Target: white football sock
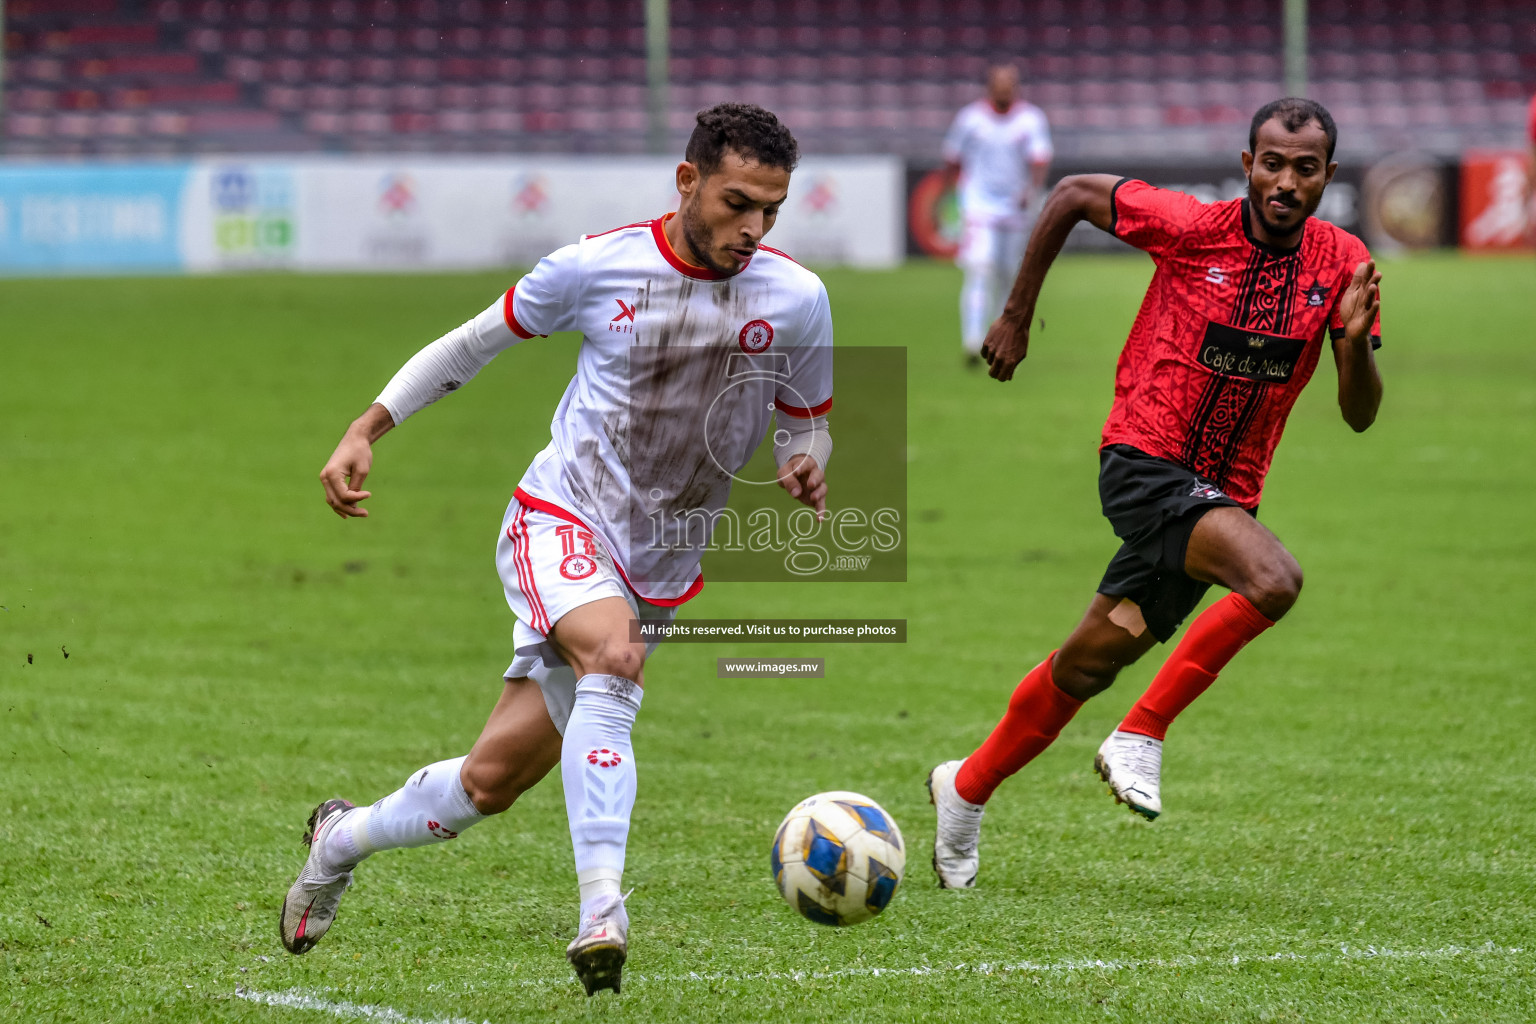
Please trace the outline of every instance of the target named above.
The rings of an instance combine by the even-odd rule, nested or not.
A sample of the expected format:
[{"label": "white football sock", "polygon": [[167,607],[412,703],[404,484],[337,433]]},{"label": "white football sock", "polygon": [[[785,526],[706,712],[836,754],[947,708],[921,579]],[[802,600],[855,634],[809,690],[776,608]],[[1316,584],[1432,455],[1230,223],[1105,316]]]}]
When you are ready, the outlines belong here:
[{"label": "white football sock", "polygon": [[584,917],[589,902],[618,893],[624,863],[629,825],[636,792],[636,772],[631,733],[643,694],[641,687],[624,677],[589,673],[578,680],[573,708],[564,733],[561,762],[562,776],[578,880],[581,890]]},{"label": "white football sock", "polygon": [[325,851],[326,862],[337,865],[353,864],[380,850],[428,845],[449,840],[486,817],[476,809],[462,785],[460,774],[467,755],[428,765],[413,774],[402,787],[369,806],[350,811],[327,833]]}]

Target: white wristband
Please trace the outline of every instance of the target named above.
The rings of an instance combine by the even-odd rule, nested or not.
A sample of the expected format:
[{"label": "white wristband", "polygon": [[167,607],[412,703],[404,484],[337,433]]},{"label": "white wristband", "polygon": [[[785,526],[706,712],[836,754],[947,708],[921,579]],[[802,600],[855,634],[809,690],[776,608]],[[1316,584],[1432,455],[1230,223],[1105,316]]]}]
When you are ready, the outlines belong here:
[{"label": "white wristband", "polygon": [[793,456],[804,454],[816,460],[819,467],[825,470],[833,447],[826,415],[804,418],[781,415],[777,417],[774,434],[774,453],[776,465],[782,468]]}]

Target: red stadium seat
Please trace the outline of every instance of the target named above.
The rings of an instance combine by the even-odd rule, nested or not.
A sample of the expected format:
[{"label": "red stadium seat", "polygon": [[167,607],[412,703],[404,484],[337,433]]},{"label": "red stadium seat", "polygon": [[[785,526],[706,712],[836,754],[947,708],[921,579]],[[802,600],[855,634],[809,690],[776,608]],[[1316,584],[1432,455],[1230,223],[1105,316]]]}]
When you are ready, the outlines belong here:
[{"label": "red stadium seat", "polygon": [[303,91],[289,86],[273,85],[263,90],[264,105],[272,109],[288,112],[300,111],[306,109]]},{"label": "red stadium seat", "polygon": [[499,133],[514,133],[522,130],[523,124],[521,115],[515,111],[503,109],[481,110],[479,117],[479,130],[484,132]]},{"label": "red stadium seat", "polygon": [[53,120],[49,117],[33,114],[13,113],[8,116],[6,124],[6,134],[12,137],[39,139],[48,137],[52,135]]},{"label": "red stadium seat", "polygon": [[390,108],[390,93],[388,88],[380,85],[358,85],[351,88],[348,93],[348,104],[354,111],[368,111],[381,112]]},{"label": "red stadium seat", "polygon": [[146,115],[146,131],[151,134],[165,136],[185,136],[190,129],[190,121],[186,115],[176,111],[156,111]]},{"label": "red stadium seat", "polygon": [[321,135],[341,135],[349,129],[350,119],[344,115],[332,112],[320,111],[306,113],[304,120],[305,130],[311,133]]},{"label": "red stadium seat", "polygon": [[1163,110],[1164,122],[1170,125],[1182,126],[1187,125],[1197,125],[1203,122],[1200,110],[1196,107],[1190,105],[1176,104],[1167,106]]},{"label": "red stadium seat", "polygon": [[471,134],[478,131],[479,121],[477,113],[471,110],[444,109],[438,116],[438,125],[440,130],[452,134]]},{"label": "red stadium seat", "polygon": [[437,119],[435,115],[429,112],[411,111],[397,113],[392,116],[391,121],[392,130],[397,133],[420,134],[434,131],[437,126]]},{"label": "red stadium seat", "polygon": [[358,81],[381,82],[392,82],[398,77],[395,62],[389,58],[377,57],[365,57],[354,60],[352,64],[353,80]]},{"label": "red stadium seat", "polygon": [[349,92],[344,88],[332,85],[316,85],[303,90],[303,103],[306,108],[325,111],[340,111],[348,108]]},{"label": "red stadium seat", "polygon": [[279,115],[271,111],[245,108],[240,109],[199,111],[190,115],[189,132],[201,134],[212,134],[264,132],[276,130],[280,125]]},{"label": "red stadium seat", "polygon": [[333,26],[325,29],[319,35],[319,43],[326,51],[336,54],[342,54],[351,53],[357,44],[357,37],[353,30],[343,27]]},{"label": "red stadium seat", "polygon": [[388,133],[391,128],[390,116],[382,111],[372,110],[359,110],[351,113],[345,118],[346,131],[359,134],[381,134]]},{"label": "red stadium seat", "polygon": [[1208,124],[1235,124],[1247,122],[1250,116],[1242,110],[1230,104],[1219,103],[1205,105],[1201,110],[1202,120]]}]

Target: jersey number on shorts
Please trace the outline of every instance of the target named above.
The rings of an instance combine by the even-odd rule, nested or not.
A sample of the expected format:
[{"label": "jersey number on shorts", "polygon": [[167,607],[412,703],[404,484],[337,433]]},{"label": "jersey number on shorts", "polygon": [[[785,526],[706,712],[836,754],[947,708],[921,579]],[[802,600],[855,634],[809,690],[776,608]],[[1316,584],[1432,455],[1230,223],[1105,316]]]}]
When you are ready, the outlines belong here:
[{"label": "jersey number on shorts", "polygon": [[597,569],[593,556],[596,550],[592,533],[571,525],[563,525],[556,528],[556,532],[561,541],[563,557],[559,569],[562,575],[571,580],[580,580],[592,575]]}]

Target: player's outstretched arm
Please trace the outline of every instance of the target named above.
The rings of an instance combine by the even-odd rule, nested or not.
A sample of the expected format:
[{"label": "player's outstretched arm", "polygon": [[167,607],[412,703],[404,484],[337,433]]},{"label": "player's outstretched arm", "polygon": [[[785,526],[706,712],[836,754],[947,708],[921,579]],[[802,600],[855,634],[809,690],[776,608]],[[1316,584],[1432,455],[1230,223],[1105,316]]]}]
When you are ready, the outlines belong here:
[{"label": "player's outstretched arm", "polygon": [[1015,368],[1027,355],[1030,327],[1039,293],[1046,275],[1076,223],[1086,220],[1105,232],[1112,229],[1114,188],[1120,178],[1105,173],[1067,176],[1052,190],[1041,211],[1029,240],[1025,256],[1001,316],[991,327],[982,347],[982,355],[990,365],[990,376],[1001,381],[1010,380]]},{"label": "player's outstretched arm", "polygon": [[1382,276],[1371,259],[1359,263],[1341,299],[1340,314],[1345,334],[1333,342],[1333,347],[1339,380],[1338,401],[1342,416],[1355,432],[1364,432],[1374,421],[1383,395],[1383,385],[1376,365],[1371,340],[1380,305],[1379,284]]},{"label": "player's outstretched arm", "polygon": [[[373,442],[422,408],[463,387],[500,352],[530,335],[512,330],[507,309],[513,293],[506,293],[482,313],[421,349],[394,375],[374,404],[350,426],[320,475],[328,504],[342,518],[365,517],[369,514],[357,504],[372,495],[361,488],[371,467]],[[546,257],[534,274],[551,261]]]},{"label": "player's outstretched arm", "polygon": [[371,468],[372,444],[395,426],[392,416],[382,404],[374,403],[351,424],[320,474],[327,503],[342,518],[367,517],[369,512],[358,504],[371,496],[371,492],[361,489]]}]

